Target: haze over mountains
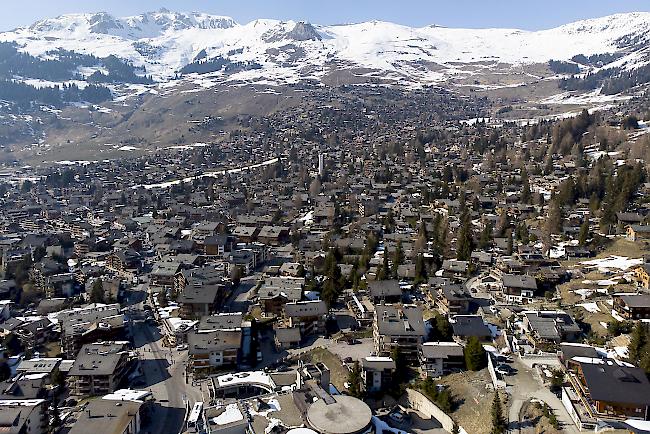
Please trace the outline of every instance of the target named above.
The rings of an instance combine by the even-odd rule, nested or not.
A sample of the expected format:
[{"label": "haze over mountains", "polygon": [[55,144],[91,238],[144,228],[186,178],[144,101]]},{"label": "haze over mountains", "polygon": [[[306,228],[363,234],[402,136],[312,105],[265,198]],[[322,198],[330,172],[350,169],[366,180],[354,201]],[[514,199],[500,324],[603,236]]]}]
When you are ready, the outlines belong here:
[{"label": "haze over mountains", "polygon": [[[433,26],[416,28],[385,22],[369,22],[341,25],[321,25],[298,22],[261,19],[242,25],[230,18],[199,13],[181,13],[162,10],[131,17],[118,18],[106,13],[65,15],[37,22],[30,26],[0,33],[0,41],[16,42],[18,50],[43,59],[56,59],[58,49],[103,58],[112,55],[131,63],[141,75],[150,74],[155,81],[166,81],[182,74],[196,73],[223,76],[226,80],[267,81],[281,84],[307,80],[321,81],[330,74],[345,70],[351,71],[357,82],[374,81],[413,85],[440,83],[451,78],[477,76],[502,70],[505,64],[517,68],[559,60],[575,64],[577,73],[594,72],[606,68],[619,67],[624,71],[645,66],[649,61],[650,13],[628,13],[581,21],[542,31],[527,31],[512,29],[456,29]],[[607,54],[599,63],[577,62],[570,60],[577,55],[591,56]],[[82,77],[88,77],[102,66],[79,68]]]}]

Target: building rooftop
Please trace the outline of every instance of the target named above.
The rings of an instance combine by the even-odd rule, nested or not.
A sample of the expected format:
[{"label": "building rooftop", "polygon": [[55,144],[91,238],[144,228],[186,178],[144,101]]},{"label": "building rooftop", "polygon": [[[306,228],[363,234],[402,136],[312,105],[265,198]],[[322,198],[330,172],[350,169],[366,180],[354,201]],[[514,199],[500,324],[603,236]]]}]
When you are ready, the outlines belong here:
[{"label": "building rooftop", "polygon": [[81,349],[72,367],[69,372],[69,375],[77,376],[94,375],[110,375],[114,373],[126,349],[123,343],[104,342],[104,343],[85,344]]},{"label": "building rooftop", "polygon": [[85,411],[80,412],[77,420],[69,431],[69,434],[107,433],[123,433],[136,415],[138,414],[143,403],[138,401],[117,401],[101,399],[91,401],[86,404]]},{"label": "building rooftop", "polygon": [[585,382],[592,400],[602,401],[625,404],[650,406],[650,384],[643,370],[636,367],[621,366],[613,362],[593,364],[591,363],[581,363],[581,367]]},{"label": "building rooftop", "polygon": [[367,404],[360,400],[351,396],[343,395],[333,395],[331,400],[319,399],[309,406],[307,413],[307,419],[312,428],[323,434],[352,434],[365,432],[371,423],[372,413]]},{"label": "building rooftop", "polygon": [[424,336],[426,332],[423,319],[422,309],[418,306],[402,306],[386,304],[380,304],[375,306],[375,311],[377,326],[380,333],[385,335],[398,336]]}]

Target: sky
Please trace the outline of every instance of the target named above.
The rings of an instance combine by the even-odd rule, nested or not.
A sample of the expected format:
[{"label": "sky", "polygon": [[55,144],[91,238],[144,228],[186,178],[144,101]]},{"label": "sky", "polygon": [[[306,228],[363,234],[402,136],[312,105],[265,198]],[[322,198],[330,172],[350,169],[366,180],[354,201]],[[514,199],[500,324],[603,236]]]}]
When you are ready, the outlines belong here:
[{"label": "sky", "polygon": [[30,24],[37,20],[67,13],[105,11],[117,16],[135,15],[163,7],[176,11],[198,11],[233,17],[238,23],[246,23],[257,18],[271,18],[285,20],[303,20],[318,24],[335,24],[379,20],[387,21],[417,27],[435,24],[450,27],[482,28],[491,27],[500,27],[536,30],[550,28],[573,21],[624,12],[641,11],[650,11],[650,1],[645,0],[442,0],[128,0],[4,0],[0,17],[0,31]]}]

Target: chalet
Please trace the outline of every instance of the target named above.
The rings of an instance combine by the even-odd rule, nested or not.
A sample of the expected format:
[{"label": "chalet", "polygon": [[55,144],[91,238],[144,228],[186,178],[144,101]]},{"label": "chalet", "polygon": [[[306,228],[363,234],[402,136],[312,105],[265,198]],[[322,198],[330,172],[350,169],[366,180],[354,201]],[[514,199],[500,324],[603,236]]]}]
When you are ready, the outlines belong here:
[{"label": "chalet", "polygon": [[537,282],[532,276],[515,274],[503,274],[501,277],[501,286],[503,295],[506,301],[513,303],[525,303],[532,302],[535,296],[537,289]]},{"label": "chalet", "polygon": [[469,261],[464,261],[454,260],[448,259],[450,260],[444,260],[442,266],[442,276],[447,278],[451,278],[459,280],[463,280],[466,278],[469,268]]},{"label": "chalet", "polygon": [[187,338],[190,360],[189,364],[193,370],[203,370],[228,365],[236,365],[242,342],[242,317],[240,313],[214,315],[203,319],[195,331],[188,333]]},{"label": "chalet", "polygon": [[645,263],[633,269],[634,277],[637,284],[641,287],[646,289],[650,289],[650,263]]},{"label": "chalet", "polygon": [[613,310],[624,320],[645,320],[650,319],[650,294],[616,294],[612,296],[613,302]]},{"label": "chalet", "polygon": [[141,259],[140,254],[135,251],[130,249],[124,250],[116,250],[107,257],[106,266],[109,269],[118,273],[124,273],[130,270],[138,270],[141,265]]},{"label": "chalet", "polygon": [[305,278],[274,277],[270,277],[263,283],[258,292],[258,296],[261,306],[263,315],[268,316],[281,316],[284,310],[284,304],[291,302],[299,302],[302,298],[303,290],[305,282]]},{"label": "chalet", "polygon": [[236,237],[239,242],[248,243],[256,241],[259,233],[260,229],[256,227],[244,226],[238,226],[233,229],[232,235]]},{"label": "chalet", "polygon": [[469,313],[472,297],[467,291],[463,285],[457,284],[446,285],[440,286],[436,300],[436,306],[443,314],[450,315],[463,315]]},{"label": "chalet", "polygon": [[368,283],[368,287],[369,295],[373,303],[378,304],[383,301],[387,303],[397,303],[401,301],[402,297],[402,291],[397,280],[373,280]]},{"label": "chalet", "polygon": [[289,228],[285,227],[277,226],[264,226],[260,231],[258,237],[259,242],[269,245],[274,246],[278,246],[284,244],[288,242],[289,236]]},{"label": "chalet", "polygon": [[650,238],[650,225],[628,225],[626,229],[626,238],[630,241],[634,241],[645,240]]},{"label": "chalet", "polygon": [[279,351],[285,350],[291,348],[295,348],[299,346],[302,339],[300,329],[296,327],[280,327],[274,329],[274,340],[276,348]]},{"label": "chalet", "polygon": [[205,238],[202,243],[204,255],[220,258],[224,257],[226,254],[232,250],[234,242],[233,236],[223,235],[214,235]]},{"label": "chalet", "polygon": [[136,434],[141,432],[141,425],[143,421],[146,404],[139,400],[120,399],[117,403],[113,400],[104,398],[92,400],[85,404],[84,411],[79,413],[72,426],[67,432],[71,434],[102,433],[127,434]]},{"label": "chalet", "polygon": [[153,268],[150,274],[150,286],[165,289],[170,289],[174,288],[175,277],[182,269],[180,262],[167,262],[161,261],[154,264]]},{"label": "chalet", "polygon": [[203,316],[208,315],[216,311],[224,297],[227,285],[222,283],[204,284],[189,284],[182,290],[178,296],[177,301],[181,306],[180,316],[185,319],[201,318]]},{"label": "chalet", "polygon": [[49,401],[45,399],[0,399],[0,418],[2,426],[2,431],[13,434],[14,433],[43,434],[47,433],[49,425],[48,411]]},{"label": "chalet", "polygon": [[575,369],[568,374],[574,391],[588,404],[587,410],[592,418],[600,418],[606,420],[621,420],[630,419],[650,420],[650,384],[647,377],[642,369],[609,359],[602,360],[582,359],[576,365]]},{"label": "chalet", "polygon": [[489,328],[485,323],[482,317],[478,315],[456,315],[451,318],[450,322],[452,326],[454,338],[464,341],[474,336],[483,342],[488,342],[492,340],[492,335]]},{"label": "chalet", "polygon": [[531,343],[536,348],[567,342],[576,341],[579,337],[581,333],[581,329],[570,315],[562,311],[526,311],[522,313],[523,317],[523,323],[522,327]]},{"label": "chalet", "polygon": [[464,354],[463,347],[459,344],[455,342],[426,342],[421,345],[419,351],[420,368],[423,378],[432,377],[434,378],[451,373],[454,369],[462,369],[464,366]]}]

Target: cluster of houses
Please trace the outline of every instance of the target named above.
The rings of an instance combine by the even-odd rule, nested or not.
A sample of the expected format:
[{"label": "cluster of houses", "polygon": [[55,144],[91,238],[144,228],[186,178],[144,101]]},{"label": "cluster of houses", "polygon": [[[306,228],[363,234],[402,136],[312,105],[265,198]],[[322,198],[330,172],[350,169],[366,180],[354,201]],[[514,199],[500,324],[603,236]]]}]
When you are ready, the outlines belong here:
[{"label": "cluster of houses", "polygon": [[[288,108],[262,120],[239,118],[243,131],[229,135],[225,144],[161,152],[128,160],[39,168],[16,168],[7,173],[0,200],[0,315],[6,388],[0,400],[0,421],[11,421],[11,432],[44,433],[49,405],[62,390],[73,398],[97,397],[70,424],[74,433],[92,425],[97,432],[138,432],[149,397],[127,390],[139,368],[131,331],[134,321],[143,319],[159,327],[165,347],[187,349],[186,374],[209,379],[214,397],[242,397],[226,403],[208,402],[199,419],[210,432],[265,432],[274,419],[274,399],[295,412],[278,417],[286,428],[303,425],[319,432],[363,432],[369,427],[369,410],[362,401],[331,391],[327,366],[301,365],[289,373],[250,371],[267,358],[284,358],[324,336],[353,344],[359,335],[372,341],[372,350],[359,359],[364,393],[382,394],[393,386],[398,360],[418,369],[423,378],[437,378],[466,368],[467,343],[477,341],[491,352],[522,355],[560,354],[567,379],[563,401],[587,427],[595,420],[623,418],[648,419],[648,383],[638,367],[582,344],[586,333],[572,306],[563,305],[559,287],[579,275],[565,264],[596,256],[600,247],[579,238],[585,221],[590,235],[598,231],[599,220],[584,197],[566,207],[553,234],[543,227],[550,211],[549,201],[567,178],[587,171],[563,155],[552,155],[544,171],[523,170],[546,138],[519,143],[524,127],[504,126],[503,136],[518,142],[481,155],[470,148],[492,136],[487,125],[440,120],[438,106],[464,114],[467,101],[429,89],[413,90],[411,105],[365,104],[364,97],[393,97],[391,90],[346,89],[343,110],[331,104],[331,96],[315,91],[309,109]],[[602,297],[617,320],[635,322],[650,320],[650,261],[644,260],[629,272],[635,291],[612,290]],[[635,204],[634,211],[616,213],[615,237],[645,249],[650,231],[647,204]],[[338,431],[325,416],[333,410],[341,413]],[[353,317],[354,327],[339,327],[339,317]],[[624,392],[607,396],[606,391],[614,387]],[[650,184],[641,184],[641,193],[650,192]],[[378,126],[377,119],[395,120]],[[212,128],[209,122],[192,128]],[[418,133],[421,124],[433,128]]]}]

